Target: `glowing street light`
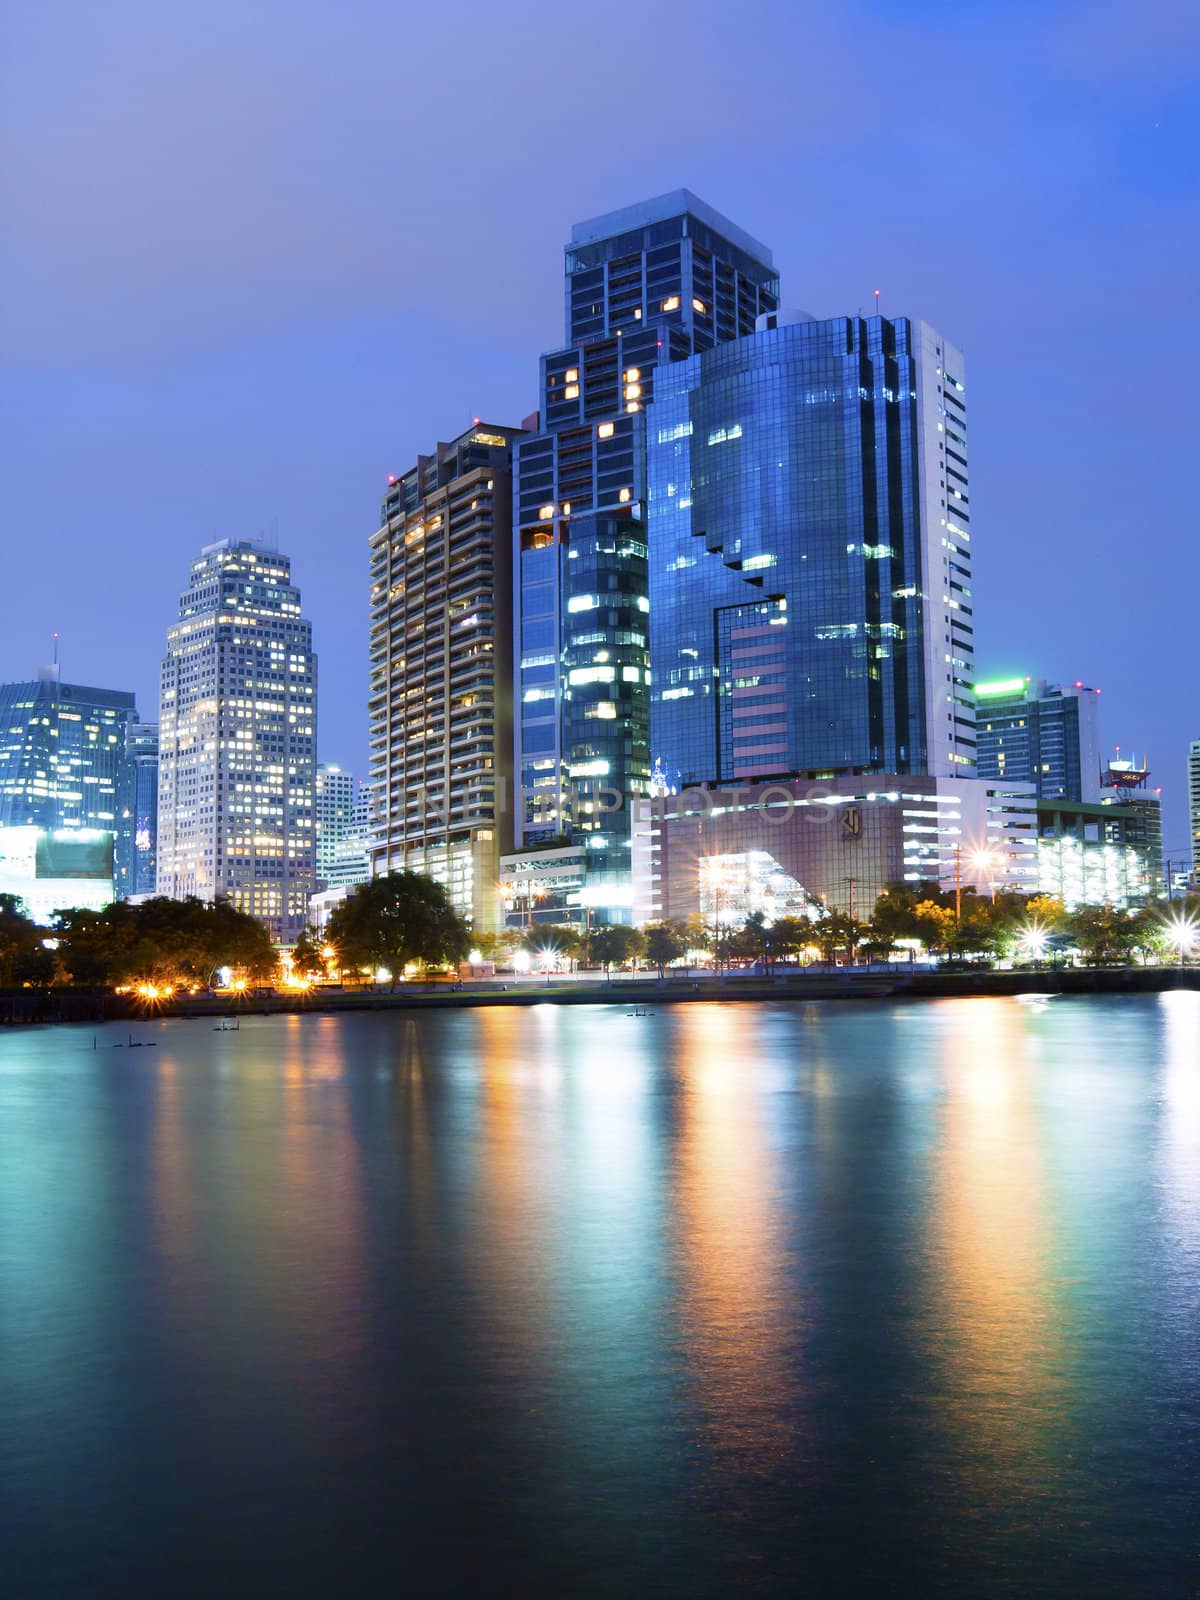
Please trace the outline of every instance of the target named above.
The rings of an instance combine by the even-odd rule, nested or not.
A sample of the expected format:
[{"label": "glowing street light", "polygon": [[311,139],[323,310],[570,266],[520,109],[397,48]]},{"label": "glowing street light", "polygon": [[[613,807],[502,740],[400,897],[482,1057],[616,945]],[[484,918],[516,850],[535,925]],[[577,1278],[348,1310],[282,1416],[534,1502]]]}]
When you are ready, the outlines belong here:
[{"label": "glowing street light", "polygon": [[1036,961],[1042,959],[1045,953],[1049,936],[1046,928],[1036,923],[1030,923],[1019,931],[1017,944],[1027,959]]},{"label": "glowing street light", "polygon": [[1186,956],[1190,954],[1195,945],[1198,925],[1192,918],[1176,914],[1166,922],[1165,931],[1168,942],[1178,950],[1179,966],[1183,967]]}]

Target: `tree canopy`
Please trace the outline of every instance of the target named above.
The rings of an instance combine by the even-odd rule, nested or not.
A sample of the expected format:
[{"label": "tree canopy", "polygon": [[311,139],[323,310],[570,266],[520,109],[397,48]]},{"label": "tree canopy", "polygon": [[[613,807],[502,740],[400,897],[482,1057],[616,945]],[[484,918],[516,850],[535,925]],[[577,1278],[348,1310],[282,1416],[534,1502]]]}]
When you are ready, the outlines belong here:
[{"label": "tree canopy", "polygon": [[387,968],[396,979],[410,963],[427,966],[456,961],[466,954],[470,944],[470,932],[465,922],[455,913],[441,884],[416,872],[398,872],[376,877],[357,887],[350,896],[333,910],[327,929],[328,942],[335,948],[341,968]]}]

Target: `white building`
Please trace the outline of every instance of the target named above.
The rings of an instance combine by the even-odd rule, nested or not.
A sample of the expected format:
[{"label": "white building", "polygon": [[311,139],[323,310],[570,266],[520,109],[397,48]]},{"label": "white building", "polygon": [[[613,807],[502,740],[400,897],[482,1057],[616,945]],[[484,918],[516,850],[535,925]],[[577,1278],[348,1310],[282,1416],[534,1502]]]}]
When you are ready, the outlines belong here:
[{"label": "white building", "polygon": [[311,624],[302,617],[299,592],[291,582],[289,560],[262,542],[227,540],[205,547],[180,598],[179,620],[170,627],[160,681],[160,743],[157,892],[174,897],[227,898],[238,908],[263,920],[277,940],[291,942],[304,927],[315,880],[316,659],[312,651]]}]

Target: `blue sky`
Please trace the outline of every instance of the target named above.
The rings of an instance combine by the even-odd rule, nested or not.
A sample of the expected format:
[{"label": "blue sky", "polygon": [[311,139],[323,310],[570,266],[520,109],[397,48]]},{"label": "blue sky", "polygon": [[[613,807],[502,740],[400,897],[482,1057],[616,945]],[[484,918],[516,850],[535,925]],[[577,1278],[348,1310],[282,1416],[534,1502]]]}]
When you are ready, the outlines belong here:
[{"label": "blue sky", "polygon": [[377,0],[165,6],[157,0],[10,0],[0,17],[0,335],[3,339],[0,678],[22,677],[45,658],[58,629],[68,676],[134,691],[152,710],[165,628],[198,547],[216,538],[274,533],[293,562],[320,651],[322,756],[364,764],[366,550],[386,476],[479,416],[514,423],[536,405],[537,353],[561,338],[561,249],[572,221],[682,185],[773,246],[787,302],[827,316],[869,306],[928,319],[966,352],[981,669],[1099,684],[1105,743],[1147,750],[1168,802],[1168,848],[1185,846],[1184,754],[1200,731],[1191,619],[1199,574],[1190,465],[1196,439],[1200,11],[1180,3],[1088,4],[761,3],[753,8],[624,0],[583,8],[545,2],[420,8]]}]

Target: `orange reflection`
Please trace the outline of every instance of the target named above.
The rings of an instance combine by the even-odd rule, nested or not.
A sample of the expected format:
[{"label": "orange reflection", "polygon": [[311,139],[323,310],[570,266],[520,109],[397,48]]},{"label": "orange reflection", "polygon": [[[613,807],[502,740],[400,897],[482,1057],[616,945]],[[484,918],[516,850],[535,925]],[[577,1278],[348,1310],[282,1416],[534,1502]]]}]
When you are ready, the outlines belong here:
[{"label": "orange reflection", "polygon": [[714,1462],[725,1471],[773,1480],[793,1445],[796,1431],[794,1374],[790,1375],[789,1355],[798,1331],[794,1304],[790,1301],[784,1256],[785,1222],[778,1214],[777,1178],[763,1120],[771,1106],[744,1051],[744,1032],[734,1005],[681,1006],[676,1018],[675,1056],[682,1064],[683,1090],[678,1162],[678,1255],[681,1292],[678,1313],[698,1410],[708,1418],[708,1443]]},{"label": "orange reflection", "polygon": [[1055,1246],[1039,1151],[1039,1134],[1032,1093],[1035,1068],[1030,1047],[1031,1015],[1009,999],[975,999],[941,1004],[945,1091],[930,1204],[930,1237],[935,1299],[930,1311],[935,1370],[944,1386],[949,1422],[971,1437],[963,1442],[976,1471],[965,1487],[989,1504],[1003,1484],[1051,1470],[1060,1448],[1053,1437],[1069,1396],[1064,1323],[1068,1310],[1054,1271]]}]

